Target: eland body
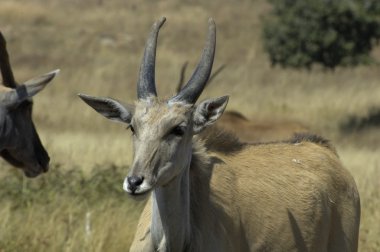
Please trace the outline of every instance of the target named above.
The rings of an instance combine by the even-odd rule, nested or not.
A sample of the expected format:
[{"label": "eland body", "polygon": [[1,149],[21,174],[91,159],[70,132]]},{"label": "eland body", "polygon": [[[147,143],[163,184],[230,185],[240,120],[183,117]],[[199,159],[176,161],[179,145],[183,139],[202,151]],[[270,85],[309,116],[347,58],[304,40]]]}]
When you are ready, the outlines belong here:
[{"label": "eland body", "polygon": [[33,106],[32,97],[43,89],[55,76],[60,70],[56,70],[20,84],[16,82],[12,71],[6,46],[6,40],[0,32],[0,66],[3,83],[0,87],[0,155],[8,162],[14,166],[22,169],[27,177],[35,177],[48,170],[50,157],[41,142],[32,119],[32,108]]},{"label": "eland body", "polygon": [[233,135],[216,129],[212,125],[222,114],[228,102],[228,96],[206,100],[197,105],[195,104],[209,78],[214,57],[216,32],[214,22],[210,18],[208,37],[199,64],[186,86],[175,96],[166,100],[157,98],[154,76],[155,55],[158,32],[165,20],[164,17],[154,24],[146,46],[138,83],[138,100],[135,105],[125,105],[114,99],[80,95],[85,102],[106,118],[127,124],[133,133],[134,156],[130,171],[124,182],[124,190],[134,197],[151,194],[140,218],[131,251],[346,251],[357,251],[360,210],[359,196],[354,180],[341,163],[333,147],[325,140],[317,136],[301,135],[287,142],[250,145],[239,142]]}]

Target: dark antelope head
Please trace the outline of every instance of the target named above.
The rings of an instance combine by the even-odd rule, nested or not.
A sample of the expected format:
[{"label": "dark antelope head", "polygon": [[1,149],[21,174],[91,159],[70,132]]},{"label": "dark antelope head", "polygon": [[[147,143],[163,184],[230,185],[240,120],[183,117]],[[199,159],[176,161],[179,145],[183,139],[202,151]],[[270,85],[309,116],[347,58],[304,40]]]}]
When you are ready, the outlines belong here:
[{"label": "dark antelope head", "polygon": [[10,65],[9,58],[6,48],[6,41],[0,32],[0,66],[3,83],[0,87],[0,155],[11,164],[22,169],[27,177],[34,177],[48,170],[49,162],[49,157],[40,140],[32,120],[32,105],[33,107],[32,97],[43,89],[54,77],[60,71],[57,70],[19,84],[15,81],[12,70]]},{"label": "dark antelope head", "polygon": [[133,105],[124,105],[115,99],[107,98],[99,98],[81,94],[79,95],[86,103],[108,119],[124,123],[128,125],[133,134],[134,158],[129,174],[124,182],[124,190],[133,195],[138,195],[146,193],[158,187],[166,185],[188,169],[192,152],[192,137],[200,132],[207,126],[212,124],[221,116],[228,102],[228,96],[203,101],[199,105],[195,105],[209,78],[213,63],[216,43],[216,30],[214,21],[210,18],[206,44],[199,63],[187,84],[173,98],[162,100],[157,98],[155,82],[155,59],[157,39],[159,30],[166,18],[160,18],[153,26],[146,44],[144,55],[140,69],[137,91],[138,101]]}]

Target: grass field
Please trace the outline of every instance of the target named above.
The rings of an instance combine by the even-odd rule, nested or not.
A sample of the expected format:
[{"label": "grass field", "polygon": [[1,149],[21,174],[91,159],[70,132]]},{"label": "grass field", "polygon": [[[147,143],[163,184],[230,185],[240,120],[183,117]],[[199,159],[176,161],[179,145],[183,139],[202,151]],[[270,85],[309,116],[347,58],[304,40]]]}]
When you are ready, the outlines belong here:
[{"label": "grass field", "polygon": [[[380,65],[346,69],[301,71],[272,68],[262,48],[260,22],[270,8],[264,0],[218,1],[183,1],[65,0],[1,0],[0,5],[0,29],[6,37],[15,75],[19,82],[59,67],[61,71],[55,82],[35,98],[34,117],[41,137],[52,158],[50,172],[34,180],[25,179],[19,171],[0,161],[0,251],[126,251],[129,247],[143,202],[134,202],[122,190],[122,182],[131,160],[130,132],[118,124],[113,124],[100,117],[75,96],[79,92],[131,101],[135,99],[137,74],[146,37],[152,23],[161,16],[167,16],[167,22],[160,33],[156,72],[157,88],[161,97],[173,94],[182,63],[189,60],[189,70],[195,66],[202,49],[206,34],[208,17],[214,17],[217,25],[217,50],[215,66],[227,64],[226,68],[204,92],[202,98],[219,96],[227,94],[231,96],[228,108],[240,111],[252,120],[273,119],[298,120],[333,141],[344,164],[352,173],[359,188],[362,205],[362,217],[360,233],[360,251],[380,251],[380,126],[364,127],[359,130],[351,130],[350,118],[370,124],[380,124],[375,120],[366,120],[380,111]],[[375,58],[380,59],[380,47],[373,52]]]}]

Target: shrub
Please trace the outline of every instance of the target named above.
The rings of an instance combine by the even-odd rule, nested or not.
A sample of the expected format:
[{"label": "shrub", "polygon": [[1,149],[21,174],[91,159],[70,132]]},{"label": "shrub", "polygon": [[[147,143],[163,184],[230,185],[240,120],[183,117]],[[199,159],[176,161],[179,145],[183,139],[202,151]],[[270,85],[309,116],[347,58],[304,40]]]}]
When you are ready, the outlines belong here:
[{"label": "shrub", "polygon": [[380,37],[380,0],[268,0],[272,3],[273,8],[269,16],[264,19],[263,35],[264,41],[264,46],[270,57],[271,63],[274,65],[278,64],[284,67],[306,68],[310,68],[314,63],[318,63],[328,68],[333,68],[339,65],[348,66],[373,62],[369,54],[375,43],[379,41]]}]

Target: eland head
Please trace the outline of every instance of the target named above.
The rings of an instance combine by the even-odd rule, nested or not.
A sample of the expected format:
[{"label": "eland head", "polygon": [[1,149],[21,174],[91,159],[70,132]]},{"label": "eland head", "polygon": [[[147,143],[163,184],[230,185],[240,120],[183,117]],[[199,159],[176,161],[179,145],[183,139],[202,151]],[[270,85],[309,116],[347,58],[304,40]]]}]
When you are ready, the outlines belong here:
[{"label": "eland head", "polygon": [[15,81],[11,67],[6,47],[6,41],[0,32],[0,66],[3,83],[0,87],[0,155],[8,162],[14,166],[22,169],[27,177],[35,177],[48,170],[50,157],[41,142],[32,119],[32,110],[33,104],[32,97],[42,90],[55,76],[60,70],[56,70],[20,84]]},{"label": "eland head", "polygon": [[195,104],[202,92],[210,76],[213,64],[216,42],[216,28],[213,19],[208,20],[208,34],[205,46],[199,62],[189,81],[176,95],[168,99],[159,99],[157,96],[155,80],[155,65],[157,38],[159,30],[166,20],[162,18],[153,25],[147,41],[137,84],[137,93],[138,101],[133,105],[125,105],[114,99],[88,96],[83,94],[79,94],[80,98],[99,113],[109,119],[127,124],[133,134],[134,152],[134,158],[130,172],[124,182],[124,190],[133,195],[139,195],[144,194],[158,187],[165,186],[185,170],[190,163],[192,143],[192,137],[200,132],[206,127],[214,123],[222,114],[228,102],[228,96],[206,100],[197,105]]}]

